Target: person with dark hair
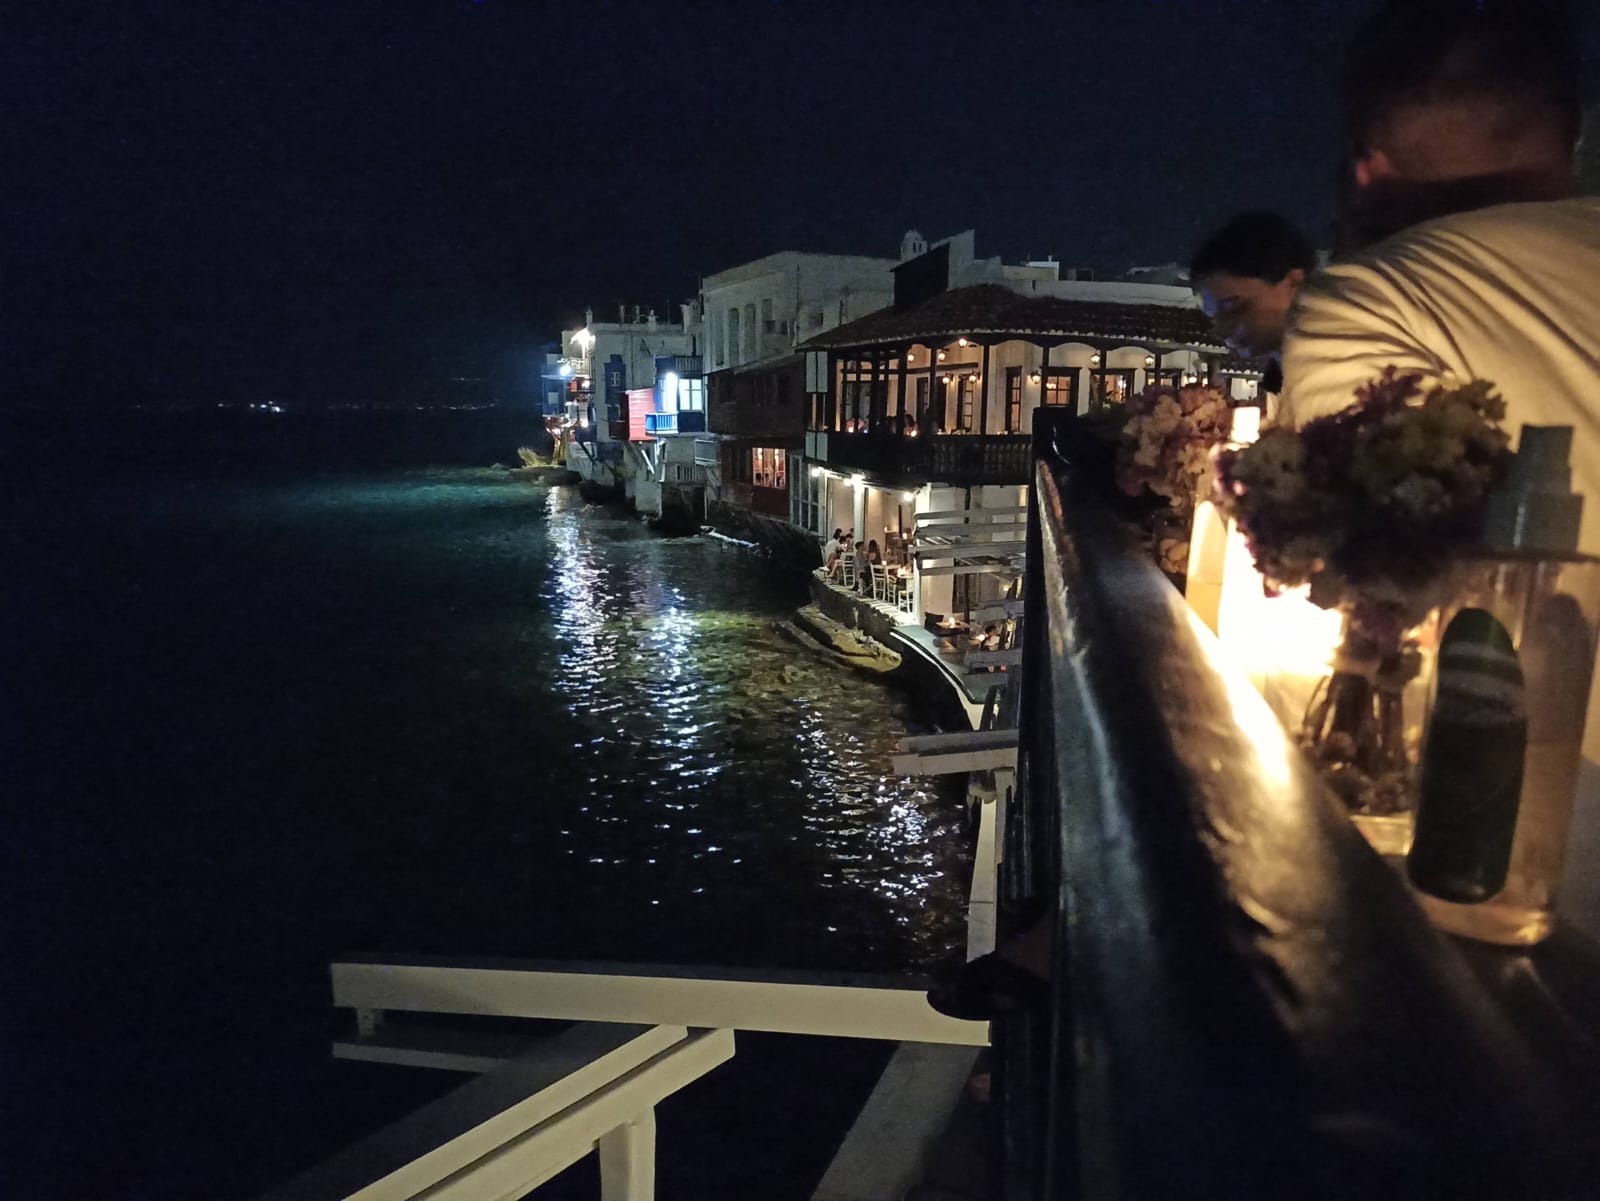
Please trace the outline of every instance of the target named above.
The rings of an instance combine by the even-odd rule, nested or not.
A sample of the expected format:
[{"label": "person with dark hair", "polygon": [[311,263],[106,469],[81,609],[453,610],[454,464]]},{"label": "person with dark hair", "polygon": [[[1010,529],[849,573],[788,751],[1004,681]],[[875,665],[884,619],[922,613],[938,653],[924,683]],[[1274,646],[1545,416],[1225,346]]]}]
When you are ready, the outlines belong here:
[{"label": "person with dark hair", "polygon": [[[1580,550],[1600,554],[1600,199],[1579,196],[1575,154],[1579,127],[1577,32],[1563,5],[1550,0],[1387,0],[1351,43],[1342,84],[1350,189],[1345,211],[1362,248],[1308,280],[1297,299],[1282,353],[1287,387],[1276,419],[1292,426],[1355,404],[1357,390],[1389,368],[1420,376],[1423,387],[1490,380],[1507,402],[1506,430],[1515,436],[1523,424],[1573,426],[1572,486],[1590,498],[1583,515]],[[1592,721],[1587,753],[1600,753],[1600,721]]]},{"label": "person with dark hair", "polygon": [[1242,358],[1270,361],[1261,390],[1274,393],[1281,391],[1281,375],[1277,363],[1291,306],[1300,286],[1316,265],[1317,255],[1310,242],[1287,220],[1272,212],[1246,212],[1231,219],[1205,241],[1193,258],[1189,272],[1190,283],[1199,293],[1217,336]]}]

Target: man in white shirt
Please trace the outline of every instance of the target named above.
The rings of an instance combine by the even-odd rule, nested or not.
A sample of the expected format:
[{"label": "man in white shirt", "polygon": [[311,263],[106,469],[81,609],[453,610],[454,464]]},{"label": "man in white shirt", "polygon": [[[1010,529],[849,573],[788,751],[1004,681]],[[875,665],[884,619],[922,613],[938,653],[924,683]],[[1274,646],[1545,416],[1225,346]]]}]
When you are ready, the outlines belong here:
[{"label": "man in white shirt", "polygon": [[1507,429],[1515,435],[1523,423],[1575,426],[1574,486],[1587,494],[1582,549],[1600,554],[1600,200],[1578,197],[1574,157],[1579,123],[1574,31],[1557,4],[1544,0],[1391,0],[1352,45],[1344,95],[1354,184],[1346,225],[1365,246],[1308,281],[1299,293],[1284,350],[1286,394],[1273,419],[1295,425],[1353,404],[1355,390],[1392,365],[1431,384],[1491,379],[1508,402]]},{"label": "man in white shirt", "polygon": [[[1579,549],[1600,555],[1600,199],[1578,197],[1575,149],[1580,128],[1575,29],[1553,0],[1389,0],[1353,44],[1344,82],[1353,189],[1345,219],[1356,250],[1307,282],[1299,292],[1284,347],[1285,394],[1273,420],[1291,426],[1350,406],[1356,389],[1391,367],[1423,376],[1423,387],[1489,379],[1507,401],[1507,429],[1515,439],[1523,424],[1574,426],[1573,485],[1586,499]],[[1600,758],[1600,694],[1590,698],[1588,756]]]}]

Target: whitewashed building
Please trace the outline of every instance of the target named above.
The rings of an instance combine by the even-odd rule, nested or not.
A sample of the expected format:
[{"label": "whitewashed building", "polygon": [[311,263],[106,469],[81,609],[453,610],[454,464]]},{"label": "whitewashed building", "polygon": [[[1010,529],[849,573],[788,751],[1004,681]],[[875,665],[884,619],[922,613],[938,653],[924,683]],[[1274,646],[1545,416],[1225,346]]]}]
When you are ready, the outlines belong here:
[{"label": "whitewashed building", "polygon": [[1019,553],[938,554],[917,546],[919,518],[971,510],[1018,511],[1025,505],[1034,414],[1043,406],[1086,416],[1120,404],[1152,383],[1218,382],[1240,400],[1254,395],[1248,368],[1229,359],[1189,287],[1063,278],[1052,260],[1013,266],[975,257],[973,232],[968,231],[930,246],[896,266],[894,304],[871,315],[813,336],[803,344],[808,412],[804,454],[790,465],[792,523],[821,540],[835,528],[854,530],[858,541],[876,541],[908,566],[900,608],[910,618],[969,610],[1001,599],[1016,582]]},{"label": "whitewashed building", "polygon": [[563,331],[560,373],[567,381],[566,406],[576,430],[567,463],[585,479],[610,487],[623,483],[630,475],[620,470],[626,460],[624,449],[630,439],[629,392],[657,388],[660,379],[671,374],[675,403],[680,379],[692,380],[691,393],[703,398],[694,307],[685,305],[677,321],[662,320],[653,309],[622,306],[615,321],[597,321],[591,309],[583,326]]}]

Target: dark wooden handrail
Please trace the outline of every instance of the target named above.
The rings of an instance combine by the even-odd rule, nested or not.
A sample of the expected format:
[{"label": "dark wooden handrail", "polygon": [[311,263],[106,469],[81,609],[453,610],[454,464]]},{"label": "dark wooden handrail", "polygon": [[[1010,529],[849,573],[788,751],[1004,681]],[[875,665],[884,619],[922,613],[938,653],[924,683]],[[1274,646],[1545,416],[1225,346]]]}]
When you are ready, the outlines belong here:
[{"label": "dark wooden handrail", "polygon": [[1006,1201],[1052,1198],[1300,1198],[1581,1197],[1594,1129],[1581,1129],[1559,1089],[1549,1047],[1533,1050],[1448,940],[1431,929],[1396,872],[1372,852],[1250,687],[1100,498],[1096,466],[1072,424],[1040,429],[1030,530],[1020,723],[1019,796],[1010,825],[1001,892],[1019,921],[1053,909],[1057,916],[1054,1002],[1050,1011],[997,1023]]}]

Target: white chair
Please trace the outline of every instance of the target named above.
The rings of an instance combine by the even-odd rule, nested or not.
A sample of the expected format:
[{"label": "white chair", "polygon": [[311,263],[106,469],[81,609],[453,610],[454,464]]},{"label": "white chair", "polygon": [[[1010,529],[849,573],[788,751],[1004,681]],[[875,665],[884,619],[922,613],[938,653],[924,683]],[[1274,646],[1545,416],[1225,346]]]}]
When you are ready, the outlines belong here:
[{"label": "white chair", "polygon": [[872,595],[874,600],[888,602],[892,600],[887,567],[881,563],[870,564]]},{"label": "white chair", "polygon": [[854,588],[856,584],[856,558],[853,551],[840,557],[839,582],[846,588]]},{"label": "white chair", "polygon": [[896,593],[896,603],[899,610],[908,614],[915,614],[914,577],[910,575],[902,576],[896,575],[894,582]]}]

